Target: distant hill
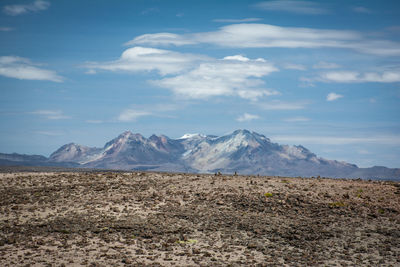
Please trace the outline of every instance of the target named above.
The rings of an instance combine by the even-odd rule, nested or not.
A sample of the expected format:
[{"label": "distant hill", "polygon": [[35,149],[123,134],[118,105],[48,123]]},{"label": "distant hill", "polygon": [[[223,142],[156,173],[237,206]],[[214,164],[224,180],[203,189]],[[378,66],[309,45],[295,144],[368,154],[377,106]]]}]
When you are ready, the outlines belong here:
[{"label": "distant hill", "polygon": [[55,166],[131,170],[147,170],[158,171],[215,173],[213,172],[289,176],[299,176],[306,177],[315,176],[374,179],[400,179],[400,169],[392,169],[384,167],[360,168],[353,164],[334,160],[330,160],[319,157],[301,145],[297,146],[280,145],[271,141],[263,135],[245,130],[237,130],[232,133],[220,137],[197,134],[186,134],[178,139],[171,139],[164,135],[145,138],[140,134],[127,131],[105,144],[104,148],[93,148],[73,143],[67,144],[61,147],[47,158],[43,156],[11,154],[0,154],[0,165]]}]

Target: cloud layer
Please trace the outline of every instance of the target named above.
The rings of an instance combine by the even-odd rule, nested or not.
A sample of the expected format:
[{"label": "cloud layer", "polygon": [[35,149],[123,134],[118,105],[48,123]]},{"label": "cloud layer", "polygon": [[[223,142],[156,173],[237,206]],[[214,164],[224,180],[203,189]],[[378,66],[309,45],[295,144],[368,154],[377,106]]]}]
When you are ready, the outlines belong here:
[{"label": "cloud layer", "polygon": [[368,82],[387,83],[400,82],[400,70],[391,70],[393,71],[373,72],[368,72],[362,73],[354,71],[334,71],[322,73],[314,80],[318,81],[326,82],[347,83],[363,83]]},{"label": "cloud layer", "polygon": [[62,82],[64,77],[59,76],[54,71],[43,69],[36,66],[39,65],[33,63],[28,59],[19,57],[11,56],[2,56],[0,59],[0,75],[5,76],[10,78],[14,78],[24,80],[46,80],[56,82]]},{"label": "cloud layer", "polygon": [[36,12],[48,9],[51,3],[47,1],[37,0],[30,4],[20,5],[7,5],[3,7],[3,12],[9,15],[14,16],[20,15],[31,12]]},{"label": "cloud layer", "polygon": [[321,29],[290,27],[284,27],[266,24],[247,24],[234,24],[225,26],[216,31],[187,34],[159,33],[141,35],[128,42],[127,45],[148,45],[153,46],[174,45],[178,46],[204,43],[216,45],[224,47],[241,48],[267,48],[271,47],[288,48],[338,48],[355,50],[362,53],[384,56],[396,56],[400,55],[400,47],[399,43],[387,40],[378,40],[368,38],[359,32],[354,31]]},{"label": "cloud layer", "polygon": [[126,49],[118,60],[109,62],[92,63],[88,63],[84,66],[90,70],[87,73],[95,74],[96,69],[115,71],[137,72],[148,71],[157,71],[160,75],[168,77],[157,80],[152,80],[151,83],[159,87],[170,89],[174,94],[185,98],[202,99],[215,96],[236,96],[254,101],[262,97],[280,94],[276,90],[265,89],[265,84],[262,78],[279,69],[272,64],[261,58],[255,59],[250,59],[241,55],[228,56],[219,60],[200,55],[186,54],[160,49],[140,47]]},{"label": "cloud layer", "polygon": [[274,11],[280,11],[298,14],[317,15],[328,13],[328,10],[324,8],[316,2],[306,1],[283,0],[275,0],[271,1],[261,2],[255,5],[255,7],[263,10]]},{"label": "cloud layer", "polygon": [[135,121],[139,118],[144,116],[148,116],[152,114],[150,112],[137,110],[131,109],[124,109],[120,114],[118,118],[118,120],[124,122]]},{"label": "cloud layer", "polygon": [[199,64],[196,68],[174,77],[170,77],[152,82],[157,86],[170,89],[177,95],[189,98],[206,98],[216,96],[237,96],[252,100],[256,100],[261,97],[278,94],[278,91],[263,89],[264,85],[264,81],[259,79],[279,70],[273,64],[268,62],[261,58],[252,60],[240,55],[226,57],[221,60],[213,60]]},{"label": "cloud layer", "polygon": [[260,21],[263,19],[259,18],[246,18],[242,19],[216,19],[212,20],[215,22],[226,23],[240,23],[251,22]]},{"label": "cloud layer", "polygon": [[37,115],[47,118],[46,119],[54,120],[67,119],[71,118],[69,117],[71,116],[66,116],[61,110],[37,110],[29,113]]},{"label": "cloud layer", "polygon": [[147,71],[156,71],[163,75],[179,73],[179,72],[192,66],[197,61],[206,59],[208,57],[189,54],[185,54],[166,50],[136,46],[128,49],[124,51],[118,60],[107,62],[96,62],[88,63],[84,66],[90,69],[89,74],[93,74],[94,69],[99,69],[113,71],[140,72]]}]

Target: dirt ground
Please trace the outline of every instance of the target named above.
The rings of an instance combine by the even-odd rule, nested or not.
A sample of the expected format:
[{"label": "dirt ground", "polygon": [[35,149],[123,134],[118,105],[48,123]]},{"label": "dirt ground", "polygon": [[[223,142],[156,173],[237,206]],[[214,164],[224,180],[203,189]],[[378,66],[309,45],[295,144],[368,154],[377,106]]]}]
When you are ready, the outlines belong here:
[{"label": "dirt ground", "polygon": [[0,173],[0,266],[230,266],[303,266],[307,265],[340,266],[400,266],[400,183],[379,181],[346,180],[315,178],[295,178],[154,173],[70,172]]}]

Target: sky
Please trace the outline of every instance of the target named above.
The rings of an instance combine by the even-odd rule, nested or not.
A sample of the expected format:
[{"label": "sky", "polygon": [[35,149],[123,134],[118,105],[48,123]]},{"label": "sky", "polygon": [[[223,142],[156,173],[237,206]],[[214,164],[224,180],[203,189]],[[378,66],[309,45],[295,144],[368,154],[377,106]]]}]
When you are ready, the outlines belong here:
[{"label": "sky", "polygon": [[72,142],[84,145],[100,147],[126,130],[146,136],[163,134],[176,139],[186,133],[221,135],[240,129],[247,129],[264,135],[279,144],[302,145],[321,157],[354,163],[361,167],[379,166],[400,167],[400,1],[378,0],[297,1],[287,0],[257,1],[192,0],[188,1],[160,0],[107,1],[103,0],[1,0],[0,6],[0,152],[49,155],[64,144]]}]

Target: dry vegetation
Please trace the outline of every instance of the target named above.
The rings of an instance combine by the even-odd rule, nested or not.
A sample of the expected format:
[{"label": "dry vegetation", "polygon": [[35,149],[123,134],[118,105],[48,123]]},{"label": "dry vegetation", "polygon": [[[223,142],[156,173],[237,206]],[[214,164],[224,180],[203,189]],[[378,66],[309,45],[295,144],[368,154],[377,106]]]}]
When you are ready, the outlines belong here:
[{"label": "dry vegetation", "polygon": [[137,265],[188,266],[200,265],[207,266],[267,266],[280,266],[284,264],[292,266],[317,265],[388,266],[400,265],[400,183],[351,180],[286,178],[239,176],[227,176],[149,173],[75,173],[71,172],[41,173],[0,173],[0,266],[23,266],[27,265],[46,266],[80,265],[103,266]]}]

